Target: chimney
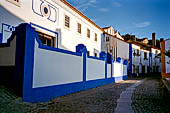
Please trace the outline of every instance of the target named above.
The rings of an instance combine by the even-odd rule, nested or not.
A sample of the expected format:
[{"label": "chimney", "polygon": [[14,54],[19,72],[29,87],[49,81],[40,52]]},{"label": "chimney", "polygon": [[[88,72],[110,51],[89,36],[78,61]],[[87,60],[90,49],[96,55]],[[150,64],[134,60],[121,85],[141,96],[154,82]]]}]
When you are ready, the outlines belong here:
[{"label": "chimney", "polygon": [[136,41],[136,36],[134,35],[132,35],[134,41]]},{"label": "chimney", "polygon": [[160,38],[160,42],[164,41],[164,38]]},{"label": "chimney", "polygon": [[152,33],[152,46],[154,46],[155,48],[156,44],[156,33]]}]

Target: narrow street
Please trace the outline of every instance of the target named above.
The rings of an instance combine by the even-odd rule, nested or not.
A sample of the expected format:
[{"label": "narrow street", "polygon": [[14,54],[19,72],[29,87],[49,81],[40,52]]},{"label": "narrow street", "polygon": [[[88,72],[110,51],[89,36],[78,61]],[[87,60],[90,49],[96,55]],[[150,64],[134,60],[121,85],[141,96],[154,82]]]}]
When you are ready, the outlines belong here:
[{"label": "narrow street", "polygon": [[142,84],[138,86],[133,94],[132,99],[132,108],[134,109],[135,113],[170,113],[170,92],[169,94],[167,90],[165,90],[162,82],[159,77],[149,77],[151,78],[147,78],[147,80],[142,83]]},{"label": "narrow street", "polygon": [[[129,106],[134,113],[169,113],[170,111],[170,95],[166,89],[165,91],[165,89],[161,83],[159,77],[148,77],[146,78],[129,78],[128,80],[122,81],[99,87],[84,91],[57,98],[53,99],[49,102],[31,103],[22,102],[22,99],[11,92],[6,88],[2,85],[0,85],[0,113],[114,113],[117,108],[118,103],[121,98],[124,99],[123,102],[127,100],[125,96],[131,96],[130,100],[131,100],[128,106]],[[127,94],[128,90],[132,95]],[[122,104],[121,106],[123,110],[123,108]]]}]

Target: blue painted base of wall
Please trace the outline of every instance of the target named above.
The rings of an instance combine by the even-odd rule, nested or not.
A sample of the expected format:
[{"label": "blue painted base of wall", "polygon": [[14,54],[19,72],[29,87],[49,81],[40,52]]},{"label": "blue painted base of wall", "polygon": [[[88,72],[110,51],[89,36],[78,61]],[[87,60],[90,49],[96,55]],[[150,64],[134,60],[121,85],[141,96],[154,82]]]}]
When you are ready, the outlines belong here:
[{"label": "blue painted base of wall", "polygon": [[121,76],[123,77],[118,77],[106,79],[93,80],[84,82],[71,83],[67,84],[53,86],[38,88],[32,88],[31,91],[30,89],[31,93],[25,93],[25,95],[23,95],[23,101],[30,102],[37,102],[48,101],[53,98],[57,97],[62,96],[73,93],[85,90],[92,88],[98,87],[104,85],[112,83],[117,81],[124,80],[128,78],[128,76]]},{"label": "blue painted base of wall", "polygon": [[0,33],[0,43],[2,43],[2,33]]}]

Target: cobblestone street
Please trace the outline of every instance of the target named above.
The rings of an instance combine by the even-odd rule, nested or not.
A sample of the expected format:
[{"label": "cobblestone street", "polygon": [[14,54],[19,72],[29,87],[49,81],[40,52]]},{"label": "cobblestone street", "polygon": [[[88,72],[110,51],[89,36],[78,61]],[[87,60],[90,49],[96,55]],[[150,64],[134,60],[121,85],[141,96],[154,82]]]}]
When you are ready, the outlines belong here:
[{"label": "cobblestone street", "polygon": [[[117,105],[117,101],[120,97],[121,93],[134,84],[139,80],[144,79],[142,78],[130,78],[127,80],[116,83],[114,83],[100,87],[94,88],[89,90],[83,91],[65,96],[53,99],[52,100],[48,102],[34,103],[30,103],[22,102],[22,99],[11,92],[6,88],[2,85],[0,85],[0,113],[112,113],[114,112]],[[136,87],[136,88],[132,97],[132,107],[135,113],[166,113],[170,112],[170,96],[160,83],[160,78],[147,78],[143,83]]]},{"label": "cobblestone street", "polygon": [[170,93],[166,90],[161,82],[160,78],[158,77],[151,77],[146,80],[140,85],[137,87],[136,88],[134,93],[132,97],[132,107],[136,113],[170,113]]}]

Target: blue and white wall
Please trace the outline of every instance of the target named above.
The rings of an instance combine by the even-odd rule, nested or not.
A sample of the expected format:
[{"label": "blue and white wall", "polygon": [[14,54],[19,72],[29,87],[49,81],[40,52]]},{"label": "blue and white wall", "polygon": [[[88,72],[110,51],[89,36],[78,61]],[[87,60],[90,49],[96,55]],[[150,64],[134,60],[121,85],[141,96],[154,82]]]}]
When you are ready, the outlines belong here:
[{"label": "blue and white wall", "polygon": [[[15,74],[14,85],[22,96],[24,101],[31,102],[47,101],[55,97],[64,95],[87,89],[96,87],[107,84],[126,79],[127,77],[127,61],[121,61],[121,59],[117,62],[113,62],[113,57],[108,58],[106,53],[101,52],[99,58],[90,56],[87,55],[87,50],[85,46],[81,44],[76,47],[76,52],[72,52],[67,50],[55,48],[43,45],[42,45],[34,28],[29,24],[21,24],[20,26],[16,27],[11,38],[8,41],[9,45],[7,44],[0,44],[0,52],[2,49],[4,57],[0,57],[2,59],[4,59],[4,61],[8,61],[8,57],[4,58],[7,56],[13,55],[11,62],[6,62],[3,64],[2,60],[0,60],[0,64],[4,65],[8,64],[12,63],[15,67],[14,76]],[[48,30],[48,32],[59,34],[56,32],[52,31]],[[10,52],[7,50],[10,49]]]}]

